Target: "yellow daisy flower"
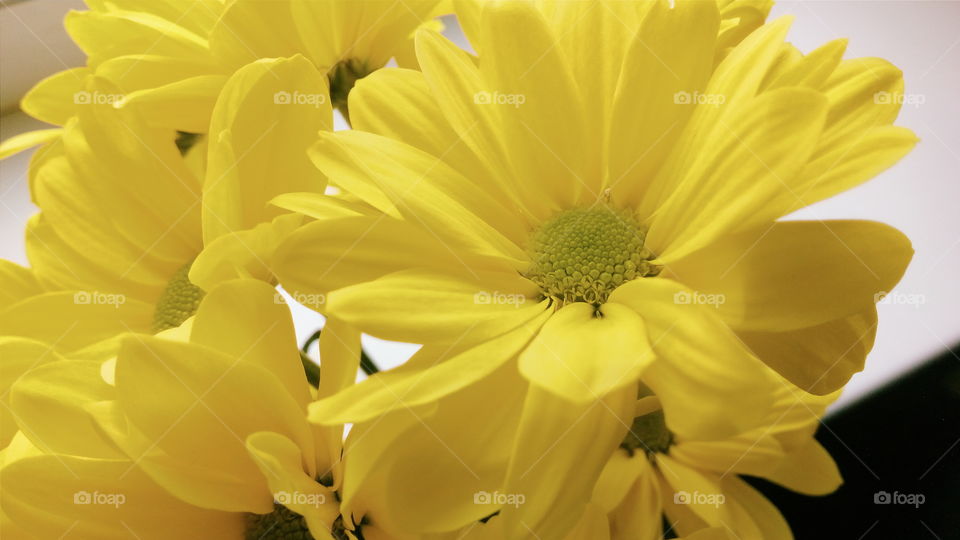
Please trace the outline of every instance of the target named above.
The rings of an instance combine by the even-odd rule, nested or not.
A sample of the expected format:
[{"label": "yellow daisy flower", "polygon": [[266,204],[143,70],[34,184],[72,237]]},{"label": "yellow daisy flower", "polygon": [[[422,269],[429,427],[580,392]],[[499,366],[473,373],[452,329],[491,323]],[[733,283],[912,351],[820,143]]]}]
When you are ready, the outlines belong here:
[{"label": "yellow daisy flower", "polygon": [[[233,280],[212,288],[189,323],[156,336],[126,335],[114,360],[39,360],[40,345],[24,341],[3,347],[15,360],[39,363],[12,385],[9,409],[22,432],[3,453],[3,511],[17,525],[45,539],[69,534],[87,538],[170,538],[176,536],[212,538],[307,538],[339,540],[378,530],[368,517],[342,519],[337,492],[343,481],[340,465],[342,431],[308,424],[305,407],[315,397],[304,376],[289,310],[271,286],[257,280]],[[324,360],[330,374],[357,364],[355,348],[326,346]],[[353,379],[329,377],[318,394],[332,393]]]},{"label": "yellow daisy flower", "polygon": [[[899,105],[874,99],[877,91],[901,92],[901,72],[881,59],[842,60],[845,41],[832,42],[804,57],[784,42],[788,18],[760,27],[730,51],[715,68],[721,15],[713,2],[678,2],[673,6],[631,1],[636,32],[622,49],[604,33],[590,32],[592,48],[563,40],[592,3],[485,2],[472,31],[479,62],[434,32],[420,31],[416,49],[423,72],[386,68],[358,82],[350,102],[356,131],[324,134],[310,155],[330,180],[386,214],[319,221],[299,229],[276,254],[275,270],[287,290],[327,292],[329,313],[372,334],[392,340],[449,345],[451,352],[413,369],[381,374],[311,406],[312,419],[326,424],[365,421],[400,408],[424,405],[483,381],[500,367],[512,365],[530,382],[504,485],[510,493],[526,493],[535,503],[502,513],[509,537],[535,533],[558,538],[575,524],[591,486],[631,420],[640,377],[659,397],[676,435],[691,439],[726,437],[762,425],[772,397],[755,390],[766,363],[805,390],[823,394],[835,390],[861,367],[874,335],[876,294],[893,288],[913,254],[908,240],[891,226],[865,221],[781,222],[785,214],[859,184],[907,154],[917,140],[909,130],[892,126]],[[320,196],[301,195],[304,206]]]},{"label": "yellow daisy flower", "polygon": [[[182,157],[167,130],[151,128],[136,111],[100,104],[84,108],[64,127],[62,144],[51,146],[31,169],[31,194],[41,212],[31,218],[27,228],[27,254],[32,268],[28,270],[6,262],[0,267],[0,287],[15,291],[0,307],[0,316],[5,334],[32,337],[72,350],[126,331],[150,332],[177,326],[193,313],[205,287],[235,277],[273,278],[266,262],[277,237],[302,223],[302,218],[266,204],[276,194],[290,191],[323,190],[327,182],[304,153],[318,131],[332,128],[332,110],[326,98],[324,77],[303,56],[257,61],[238,70],[225,86],[210,123],[213,138]],[[312,102],[284,103],[273,99],[278,92],[303,93],[318,98]],[[91,91],[108,91],[109,86],[100,79],[89,78]]]},{"label": "yellow daisy flower", "polygon": [[[304,55],[328,80],[333,105],[346,112],[346,97],[356,80],[382,67],[394,57],[401,66],[416,67],[411,37],[415,29],[421,25],[443,27],[434,17],[446,9],[441,0],[120,0],[113,1],[89,0],[89,10],[69,12],[64,22],[68,33],[88,57],[87,66],[59,72],[38,83],[23,99],[20,107],[34,118],[62,127],[86,105],[99,102],[110,102],[138,109],[151,125],[191,133],[207,133],[215,103],[227,80],[240,68],[259,59]],[[58,138],[59,128],[30,132],[4,142],[0,149],[0,158]],[[90,92],[83,81],[92,74],[110,81],[117,91],[110,93]]]},{"label": "yellow daisy flower", "polygon": [[790,528],[777,509],[758,492],[736,475],[743,474],[764,478],[792,490],[809,495],[826,495],[841,485],[840,473],[826,450],[812,437],[827,405],[838,395],[814,396],[788,387],[781,382],[770,381],[781,386],[770,391],[777,397],[769,410],[767,425],[726,438],[713,440],[687,440],[674,436],[655,396],[643,398],[637,404],[637,416],[620,447],[607,464],[593,491],[593,500],[608,518],[612,538],[635,539],[657,539],[663,536],[663,514],[674,534],[686,535],[705,528],[721,528],[731,532],[731,537],[745,539],[792,539]]}]

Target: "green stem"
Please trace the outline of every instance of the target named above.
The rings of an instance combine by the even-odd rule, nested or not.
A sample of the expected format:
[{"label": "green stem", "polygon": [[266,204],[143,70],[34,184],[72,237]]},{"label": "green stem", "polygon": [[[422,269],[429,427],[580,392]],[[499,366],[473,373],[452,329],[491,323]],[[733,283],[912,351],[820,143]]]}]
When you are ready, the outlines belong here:
[{"label": "green stem", "polygon": [[379,369],[375,362],[369,357],[365,351],[361,347],[361,352],[360,365],[361,369],[369,376],[379,372]]},{"label": "green stem", "polygon": [[319,386],[320,376],[320,368],[307,354],[300,350],[300,357],[308,382],[315,388]]},{"label": "green stem", "polygon": [[318,329],[307,339],[301,349],[304,353],[308,352],[313,343],[319,340],[322,330]]}]

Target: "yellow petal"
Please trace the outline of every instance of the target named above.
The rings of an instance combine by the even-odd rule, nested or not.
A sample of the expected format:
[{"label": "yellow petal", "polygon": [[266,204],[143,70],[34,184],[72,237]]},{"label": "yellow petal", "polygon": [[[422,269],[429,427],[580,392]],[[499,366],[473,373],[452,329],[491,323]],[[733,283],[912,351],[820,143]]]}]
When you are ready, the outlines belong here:
[{"label": "yellow petal", "polygon": [[82,67],[61,71],[42,80],[33,87],[23,98],[21,102],[21,109],[31,116],[48,123],[63,126],[76,112],[78,92],[86,91],[85,81],[90,72],[89,68]]},{"label": "yellow petal", "polygon": [[569,207],[581,192],[589,200],[594,201],[600,193],[599,174],[586,168],[591,142],[586,131],[585,104],[568,65],[557,46],[557,40],[543,15],[532,3],[511,1],[485,3],[479,35],[479,46],[484,58],[480,63],[480,72],[486,87],[481,89],[476,98],[474,108],[486,107],[494,109],[494,115],[499,117],[499,132],[502,142],[510,151],[513,171],[532,192],[532,196],[547,197],[559,208]]},{"label": "yellow petal", "polygon": [[777,383],[772,380],[770,371],[744,347],[734,334],[707,305],[682,301],[692,293],[664,277],[633,280],[615,290],[609,301],[626,305],[635,310],[644,321],[650,343],[657,358],[644,373],[643,382],[652,388],[663,404],[667,424],[674,433],[689,439],[708,439],[728,436],[756,426],[763,422],[773,398],[769,395]]},{"label": "yellow petal", "polygon": [[[0,312],[0,325],[7,335],[26,337],[52,344],[58,351],[73,351],[128,331],[148,332],[152,326],[154,306],[131,299],[103,293],[95,293],[88,291],[64,291],[47,293],[30,297]],[[116,300],[111,303],[100,303],[100,299]],[[92,294],[97,294],[98,301],[94,303]]]},{"label": "yellow petal", "polygon": [[36,341],[8,336],[0,337],[0,351],[4,360],[0,365],[0,448],[5,448],[20,429],[17,424],[17,418],[10,406],[10,389],[19,378],[30,370],[46,363],[59,361],[63,359],[47,344]]},{"label": "yellow petal", "polygon": [[246,522],[241,514],[205,509],[184,502],[168,493],[152,481],[129,460],[98,460],[75,456],[46,454],[19,460],[4,466],[2,501],[4,511],[20,525],[42,538],[95,538],[107,540],[129,539],[132,532],[145,540],[199,537],[215,540],[225,540],[242,537]]},{"label": "yellow petal", "polygon": [[678,2],[672,10],[664,3],[654,3],[629,45],[616,89],[611,120],[609,186],[617,193],[623,190],[628,203],[639,204],[649,182],[668,155],[694,109],[693,105],[677,103],[677,96],[692,95],[702,91],[709,78],[720,15],[714,2]]},{"label": "yellow petal", "polygon": [[300,448],[288,438],[273,432],[256,432],[246,438],[246,446],[266,479],[274,500],[304,517],[311,533],[316,540],[334,540],[330,530],[339,514],[338,501],[334,492],[321,484],[305,473],[301,463],[309,457],[302,455]]},{"label": "yellow petal", "polygon": [[451,343],[459,341],[474,327],[504,331],[514,327],[512,319],[518,316],[526,318],[544,310],[544,302],[537,303],[535,286],[524,278],[508,272],[478,273],[461,279],[449,275],[417,270],[406,270],[387,275],[376,280],[340,289],[330,294],[327,307],[332,314],[370,334],[386,339],[418,343]]},{"label": "yellow petal", "polygon": [[[356,459],[355,445],[386,444],[384,451],[371,466],[370,477],[382,476],[384,505],[370,507],[369,511],[384,527],[405,531],[448,531],[490,515],[502,504],[518,503],[519,499],[502,499],[493,493],[502,491],[503,475],[513,448],[513,439],[502,434],[514,432],[519,421],[526,385],[509,363],[473,385],[441,399],[430,415],[414,409],[397,411],[379,423],[409,421],[399,415],[413,416],[408,429],[392,440],[380,436],[376,442],[365,439],[379,436],[375,431],[391,428],[374,426],[351,441],[346,460]],[[470,429],[464,429],[463,419],[493,392],[497,395],[496,405],[486,408],[485,414],[470,423]],[[369,497],[376,486],[371,484],[354,496],[356,504]],[[435,486],[424,491],[426,485]]]},{"label": "yellow petal", "polygon": [[432,365],[419,369],[401,369],[380,373],[356,385],[348,387],[334,395],[310,404],[310,421],[326,425],[366,421],[393,410],[423,405],[463,389],[485,377],[510,360],[527,345],[549,315],[542,305],[523,308],[509,317],[502,315],[510,324],[505,334],[464,333],[464,341],[476,343],[477,335],[486,336],[487,340],[461,351],[457,350],[449,356],[443,355]]},{"label": "yellow petal", "polygon": [[[792,540],[793,536],[788,523],[776,507],[759,492],[738,477],[728,475],[723,482],[723,489],[727,497],[727,509],[732,515],[731,529],[739,532],[746,539],[761,539],[774,538],[788,540]],[[756,534],[744,531],[756,530]]]},{"label": "yellow petal", "polygon": [[[423,70],[424,76],[444,116],[463,142],[478,156],[487,163],[494,180],[502,184],[501,190],[506,193],[517,193],[525,179],[513,176],[509,155],[500,137],[498,111],[496,107],[478,104],[485,96],[479,92],[489,92],[472,58],[457,46],[435,32],[420,30],[416,36],[417,57]],[[546,204],[525,197],[521,203],[519,198],[516,203],[523,206],[526,211],[544,217],[551,211]]]},{"label": "yellow petal", "polygon": [[808,495],[826,495],[838,489],[843,482],[837,466],[830,454],[815,440],[811,440],[806,445],[796,451],[789,454],[780,467],[764,477],[791,490]]},{"label": "yellow petal", "polygon": [[725,517],[722,507],[724,503],[721,481],[722,477],[718,474],[711,474],[694,467],[689,466],[674,459],[666,454],[656,454],[656,466],[666,483],[671,489],[662,493],[662,498],[669,505],[670,501],[687,506],[696,515],[710,525],[721,526]]},{"label": "yellow petal", "polygon": [[324,76],[304,57],[298,55],[290,58],[260,60],[240,69],[227,81],[213,111],[210,123],[210,145],[208,149],[208,169],[204,185],[204,240],[209,242],[227,232],[243,230],[272,219],[283,211],[268,205],[269,201],[281,193],[300,191],[322,192],[326,181],[310,161],[305,152],[322,129],[332,129],[332,113]]},{"label": "yellow petal", "polygon": [[636,386],[631,386],[609,393],[599,400],[574,403],[531,384],[516,438],[513,457],[507,472],[503,493],[525,496],[523,505],[502,507],[501,512],[506,538],[529,538],[531,534],[543,538],[561,538],[572,530],[585,509],[595,484],[607,460],[622,440],[631,421],[636,397]]},{"label": "yellow petal", "polygon": [[[644,456],[634,456],[631,460],[636,480],[622,499],[622,503],[610,513],[610,526],[615,538],[630,538],[640,540],[659,540],[663,535],[663,514],[661,504],[661,491],[657,477],[658,473]],[[595,496],[598,491],[595,487]]]},{"label": "yellow petal", "polygon": [[[808,89],[783,88],[759,96],[739,110],[741,114],[718,119],[710,143],[698,149],[697,156],[677,178],[674,192],[651,220],[647,242],[660,259],[671,262],[727,234],[763,224],[781,216],[786,209],[770,205],[782,194],[790,192],[796,176],[814,149],[826,116],[826,99],[819,93]],[[690,124],[690,129],[708,130],[694,118]]]},{"label": "yellow petal", "polygon": [[[319,385],[316,398],[321,399],[334,395],[338,392],[354,384],[359,368],[361,353],[360,331],[332,316],[327,316],[319,341],[319,348],[321,363]],[[320,476],[331,472],[334,480],[333,489],[340,489],[343,478],[342,454],[343,426],[339,425],[321,426],[313,424],[312,428],[319,433],[318,438],[323,446],[318,445],[317,465]]]},{"label": "yellow petal", "polygon": [[302,225],[303,217],[295,214],[286,214],[277,217],[268,223],[262,223],[251,229],[225,234],[204,247],[191,266],[189,277],[190,281],[205,290],[209,290],[222,282],[239,278],[250,278],[272,283],[278,278],[274,275],[273,258],[276,250],[286,237]]},{"label": "yellow petal", "polygon": [[210,126],[210,116],[218,96],[228,79],[223,75],[215,74],[186,78],[155,87],[131,92],[125,96],[122,105],[138,111],[151,126],[193,133],[206,133]]},{"label": "yellow petal", "polygon": [[[486,260],[456,255],[450,248],[427,231],[408,222],[380,215],[327,219],[308,224],[293,233],[278,247],[270,264],[285,289],[305,304],[317,310],[326,310],[327,292],[350,285],[378,279],[390,273],[415,267],[441,271],[449,276],[465,273],[467,277],[483,275],[482,268],[504,270],[503,259]],[[471,294],[487,289],[478,285]],[[502,288],[498,292],[511,293],[515,291]]]},{"label": "yellow petal", "polygon": [[10,156],[35,146],[49,143],[59,138],[63,130],[59,128],[36,130],[16,135],[5,140],[0,145],[0,159],[4,159]]},{"label": "yellow petal", "polygon": [[190,338],[191,342],[206,346],[228,355],[242,362],[257,365],[272,373],[284,386],[288,394],[304,408],[310,399],[307,383],[301,362],[292,317],[289,309],[278,292],[271,286],[259,280],[232,280],[209,290],[197,309]]},{"label": "yellow petal", "polygon": [[787,331],[816,325],[863,311],[874,304],[897,284],[913,254],[909,239],[896,229],[880,222],[852,221],[786,221],[723,239],[700,251],[669,265],[669,271],[687,286],[701,294],[716,295],[718,313],[732,328],[754,331]]},{"label": "yellow petal", "polygon": [[606,463],[594,488],[591,501],[607,513],[612,512],[624,499],[637,481],[641,471],[631,455],[622,449],[617,449]]},{"label": "yellow petal", "polygon": [[630,308],[614,303],[605,304],[598,309],[583,302],[566,305],[550,318],[528,348],[521,353],[519,360],[520,371],[532,383],[561,397],[581,404],[599,399],[611,392],[635,383],[643,371],[655,359],[647,340],[643,320]]},{"label": "yellow petal", "polygon": [[0,259],[0,310],[28,297],[39,294],[43,292],[36,278],[31,270],[5,259]]},{"label": "yellow petal", "polygon": [[867,355],[873,347],[877,326],[877,314],[874,307],[870,306],[860,313],[841,318],[818,325],[785,332],[738,332],[739,336],[752,351],[768,365],[788,380],[805,391],[820,395],[828,394],[842,387],[853,375],[863,369]]},{"label": "yellow petal", "polygon": [[230,3],[225,9],[210,33],[210,50],[220,63],[234,69],[262,58],[288,57],[306,51],[299,37],[298,29],[291,10],[291,2],[274,3],[265,3],[258,0],[241,0]]},{"label": "yellow petal", "polygon": [[136,11],[113,10],[109,12],[89,11],[72,11],[66,15],[65,24],[67,31],[73,40],[88,56],[88,65],[95,66],[111,58],[124,55],[150,53],[164,56],[188,58],[204,58],[208,56],[207,43],[204,38],[171,21],[150,13]]},{"label": "yellow petal", "polygon": [[[262,367],[199,345],[171,342],[147,336],[131,336],[125,340],[117,361],[116,382],[119,404],[132,425],[156,443],[156,449],[166,453],[165,459],[156,459],[158,467],[169,463],[170,475],[181,475],[178,496],[197,504],[233,511],[267,512],[273,506],[266,483],[244,446],[245,436],[260,431],[274,431],[296,441],[306,455],[314,455],[312,435],[303,417],[304,412],[277,377]],[[190,467],[208,469],[207,479],[190,475]],[[213,475],[220,476],[219,484],[208,484]],[[144,456],[140,461],[149,462],[154,456]],[[204,442],[201,447],[196,444],[201,435]]]},{"label": "yellow petal", "polygon": [[591,503],[586,508],[575,528],[565,537],[565,540],[609,540],[611,536],[610,526],[608,522],[607,517],[599,507]]},{"label": "yellow petal", "polygon": [[[10,390],[10,409],[22,431],[39,447],[47,452],[90,457],[119,459],[123,456],[109,441],[103,438],[85,408],[89,404],[114,398],[114,389],[102,379],[100,362],[86,361],[47,361],[21,376]],[[44,357],[40,356],[34,361],[43,363]]]},{"label": "yellow petal", "polygon": [[[338,186],[365,199],[364,193],[374,190],[382,192],[400,215],[411,222],[429,230],[454,251],[481,255],[523,258],[523,250],[483,219],[486,215],[500,216],[507,211],[500,203],[437,158],[404,143],[355,130],[323,135],[319,143],[311,149],[310,154],[315,164]],[[367,202],[388,213],[390,209],[378,205],[378,200],[366,199]]]},{"label": "yellow petal", "polygon": [[[483,197],[467,196],[475,200],[485,200],[491,196],[496,201],[510,201],[510,194],[488,168],[487,163],[473,152],[448,123],[421,72],[404,69],[382,69],[358,81],[350,95],[350,114],[354,128],[402,141],[441,159],[462,174],[463,178],[484,191]],[[490,211],[478,214],[514,241],[528,233],[516,212],[504,212],[502,203],[488,206]]]}]

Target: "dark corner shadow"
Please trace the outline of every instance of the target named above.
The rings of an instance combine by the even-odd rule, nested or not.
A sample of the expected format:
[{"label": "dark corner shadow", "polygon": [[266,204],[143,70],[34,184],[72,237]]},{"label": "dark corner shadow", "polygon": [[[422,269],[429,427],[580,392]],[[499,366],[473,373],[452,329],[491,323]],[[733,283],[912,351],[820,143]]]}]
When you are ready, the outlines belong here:
[{"label": "dark corner shadow", "polygon": [[858,540],[903,539],[960,540],[960,348],[955,348],[826,419],[817,432],[817,438],[836,460],[845,483],[836,493],[823,497],[809,497],[796,494],[765,481],[753,478],[747,479],[779,507],[793,529],[797,540],[818,539]]}]

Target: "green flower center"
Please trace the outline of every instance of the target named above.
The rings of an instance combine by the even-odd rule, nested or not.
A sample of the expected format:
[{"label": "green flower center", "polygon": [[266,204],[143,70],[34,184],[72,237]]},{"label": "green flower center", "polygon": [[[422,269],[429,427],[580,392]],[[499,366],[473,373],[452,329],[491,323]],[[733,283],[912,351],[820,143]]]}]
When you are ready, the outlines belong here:
[{"label": "green flower center", "polygon": [[245,534],[245,540],[313,540],[304,517],[292,511],[283,505],[275,503],[273,512],[266,514],[246,514],[247,526]]},{"label": "green flower center", "polygon": [[188,276],[192,263],[191,262],[176,272],[172,277],[157,303],[154,314],[153,329],[154,333],[177,327],[195,313],[205,293],[202,289],[191,283]]},{"label": "green flower center", "polygon": [[655,257],[644,245],[646,230],[632,215],[603,206],[565,211],[544,224],[533,236],[531,244],[532,265],[526,276],[540,286],[545,295],[556,299],[562,303],[585,302],[597,305],[603,304],[614,289],[623,283],[639,277],[656,276],[661,268],[649,262]]},{"label": "green flower center", "polygon": [[630,429],[620,446],[628,451],[631,455],[639,449],[647,454],[656,453],[666,453],[673,442],[673,435],[666,426],[663,411],[659,410],[635,418]]}]

